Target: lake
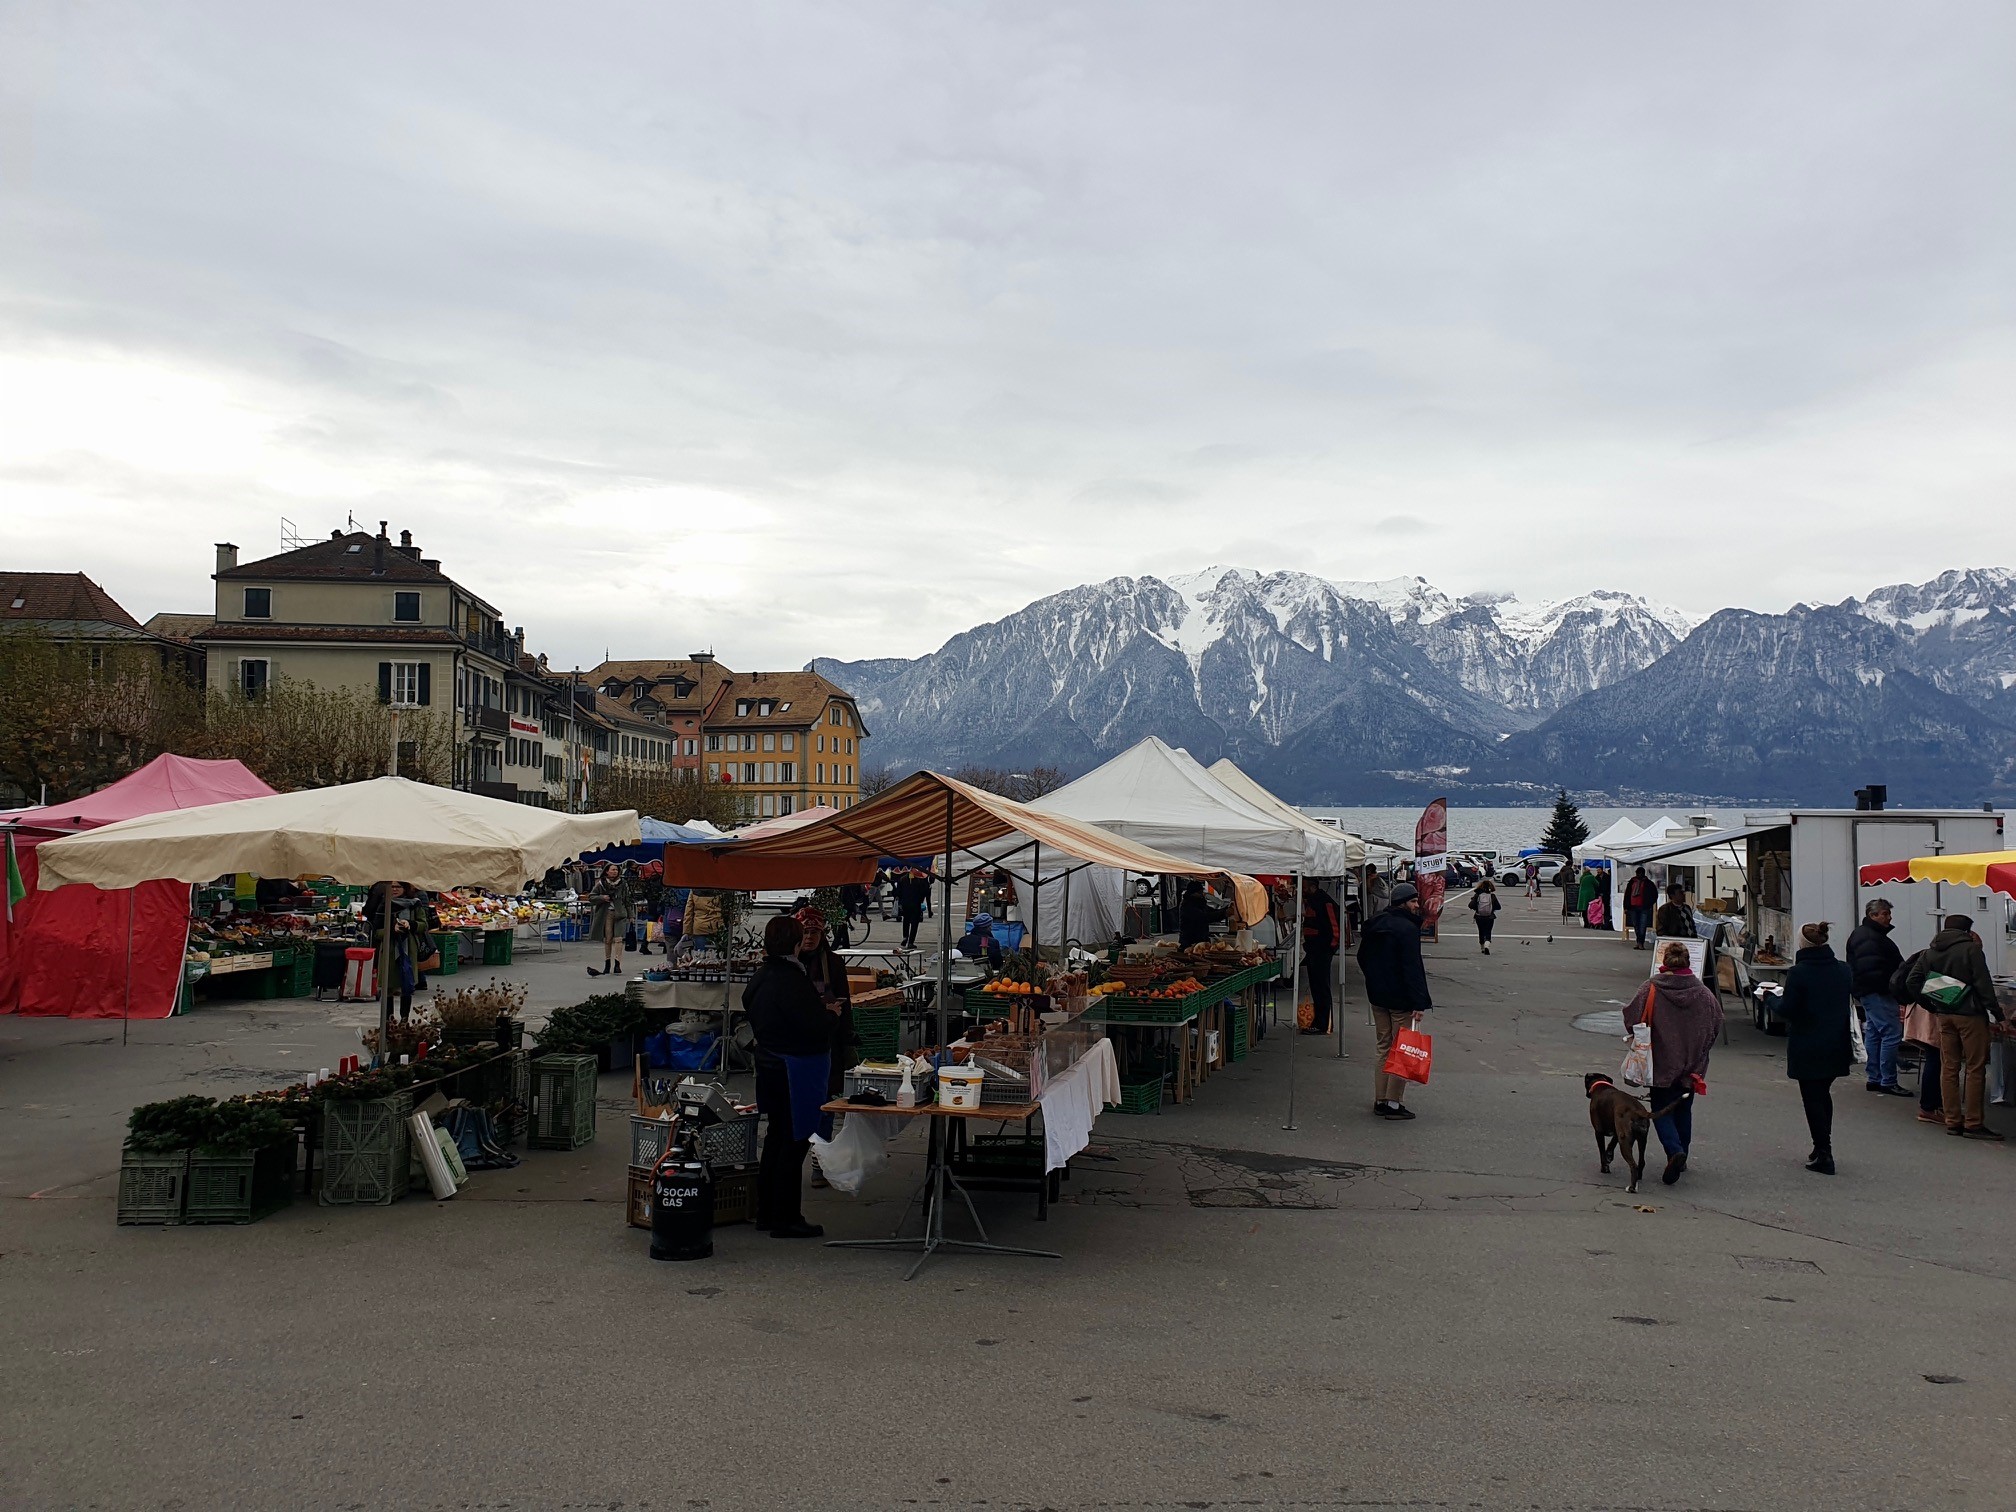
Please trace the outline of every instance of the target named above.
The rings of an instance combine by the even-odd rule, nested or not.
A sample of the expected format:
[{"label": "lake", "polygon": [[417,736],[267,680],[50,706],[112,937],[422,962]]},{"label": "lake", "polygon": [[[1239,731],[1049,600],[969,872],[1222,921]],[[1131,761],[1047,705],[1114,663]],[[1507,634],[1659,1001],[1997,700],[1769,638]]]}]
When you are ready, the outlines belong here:
[{"label": "lake", "polygon": [[[1462,807],[1451,803],[1448,812],[1449,841],[1451,850],[1495,850],[1502,856],[1515,856],[1520,849],[1537,846],[1551,816],[1551,806],[1521,807]],[[1421,808],[1363,807],[1341,808],[1311,806],[1305,812],[1338,819],[1347,830],[1366,838],[1386,840],[1411,851],[1415,824],[1420,817]],[[1620,815],[1644,826],[1665,815],[1684,823],[1693,815],[1705,814],[1722,825],[1741,825],[1745,810],[1683,806],[1664,809],[1583,808],[1580,816],[1592,836],[1604,832]]]}]

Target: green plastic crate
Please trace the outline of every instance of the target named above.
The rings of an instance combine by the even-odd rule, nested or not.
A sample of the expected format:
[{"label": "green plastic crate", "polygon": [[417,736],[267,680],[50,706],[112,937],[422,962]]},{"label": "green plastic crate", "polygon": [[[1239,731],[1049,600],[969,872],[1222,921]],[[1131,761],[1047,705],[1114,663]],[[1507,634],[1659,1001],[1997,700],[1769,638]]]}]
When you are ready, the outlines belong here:
[{"label": "green plastic crate", "polygon": [[1226,1018],[1226,1048],[1228,1060],[1234,1062],[1242,1061],[1250,1055],[1250,1010],[1242,1006],[1229,1009]]},{"label": "green plastic crate", "polygon": [[597,1057],[593,1055],[549,1055],[532,1062],[532,1120],[527,1142],[530,1148],[575,1149],[594,1141],[596,1130]]},{"label": "green plastic crate", "polygon": [[178,1224],[182,1221],[187,1190],[190,1157],[188,1150],[164,1154],[137,1152],[127,1147],[122,1154],[116,1213],[117,1224]]},{"label": "green plastic crate", "polygon": [[1132,1082],[1122,1081],[1120,1085],[1121,1095],[1118,1107],[1123,1113],[1138,1114],[1155,1113],[1161,1105],[1164,1086],[1163,1078],[1159,1076],[1151,1080]]},{"label": "green plastic crate", "polygon": [[190,1154],[184,1224],[250,1223],[292,1201],[297,1147],[292,1140],[255,1151],[231,1154],[198,1150]]},{"label": "green plastic crate", "polygon": [[515,929],[485,930],[483,937],[483,964],[492,966],[512,964],[515,939]]},{"label": "green plastic crate", "polygon": [[322,1127],[323,1170],[319,1200],[323,1205],[381,1205],[397,1201],[408,1190],[410,1149],[408,1122],[414,1106],[411,1091],[403,1090],[374,1100],[330,1098],[323,1104]]},{"label": "green plastic crate", "polygon": [[278,996],[298,998],[310,995],[313,989],[314,956],[312,950],[297,952],[286,967],[275,966],[275,978],[279,984]]},{"label": "green plastic crate", "polygon": [[458,932],[444,930],[433,935],[435,947],[441,961],[433,974],[446,976],[458,974],[460,967],[460,956],[461,936]]}]

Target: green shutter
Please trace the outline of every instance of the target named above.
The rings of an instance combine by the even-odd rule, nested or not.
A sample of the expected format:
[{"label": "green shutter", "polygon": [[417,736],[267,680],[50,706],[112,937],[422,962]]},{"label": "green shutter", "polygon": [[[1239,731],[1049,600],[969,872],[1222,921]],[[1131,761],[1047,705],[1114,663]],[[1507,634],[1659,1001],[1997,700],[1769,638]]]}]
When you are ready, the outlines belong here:
[{"label": "green shutter", "polygon": [[378,698],[382,705],[391,703],[392,685],[392,664],[388,661],[378,663]]},{"label": "green shutter", "polygon": [[423,661],[418,666],[417,701],[420,706],[431,706],[431,664]]}]

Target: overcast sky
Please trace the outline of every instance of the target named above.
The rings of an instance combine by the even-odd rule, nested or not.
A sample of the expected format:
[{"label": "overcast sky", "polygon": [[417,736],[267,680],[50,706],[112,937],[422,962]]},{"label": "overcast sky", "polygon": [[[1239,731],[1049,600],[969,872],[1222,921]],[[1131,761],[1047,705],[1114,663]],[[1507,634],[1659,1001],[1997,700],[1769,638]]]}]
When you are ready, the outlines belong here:
[{"label": "overcast sky", "polygon": [[0,566],[89,571],[137,614],[209,608],[213,540],[277,551],[282,516],[307,534],[389,518],[561,662],[713,648],[741,668],[929,651],[948,634],[1073,583],[1227,563],[1361,578],[1420,573],[1450,592],[1635,590],[1694,611],[1831,599],[1958,565],[2014,564],[2016,8],[2006,5],[1224,4],[781,5],[0,2]]}]

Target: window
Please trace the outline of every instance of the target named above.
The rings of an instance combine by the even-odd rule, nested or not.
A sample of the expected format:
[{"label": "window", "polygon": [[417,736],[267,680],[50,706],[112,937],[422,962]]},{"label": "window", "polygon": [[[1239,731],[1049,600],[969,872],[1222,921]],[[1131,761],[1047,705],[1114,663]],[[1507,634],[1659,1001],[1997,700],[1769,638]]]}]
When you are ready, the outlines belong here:
[{"label": "window", "polygon": [[763,775],[762,780],[767,783],[774,783],[778,781],[778,764],[774,762],[766,762],[761,764]]},{"label": "window", "polygon": [[699,742],[690,738],[683,741],[683,754],[690,757],[698,754],[697,746]]},{"label": "window", "polygon": [[762,749],[766,752],[773,752],[777,749],[775,733],[765,732],[762,736]]},{"label": "window", "polygon": [[777,813],[777,800],[776,795],[764,795],[761,801],[762,812],[765,817],[775,817]]},{"label": "window", "polygon": [[782,762],[779,768],[780,774],[779,781],[789,783],[796,781],[795,770],[795,762]]},{"label": "window", "polygon": [[748,700],[738,700],[736,706],[736,715],[739,717],[747,717],[750,712],[751,705]]},{"label": "window", "polygon": [[394,620],[398,622],[418,622],[421,618],[421,594],[417,591],[399,591],[394,594]]},{"label": "window", "polygon": [[791,815],[794,811],[794,801],[791,795],[782,795],[779,801],[779,811],[781,815]]},{"label": "window", "polygon": [[246,699],[262,698],[270,683],[270,661],[265,659],[247,659],[240,663],[239,690]]},{"label": "window", "polygon": [[822,734],[816,737],[816,747],[818,751],[824,752],[826,748],[826,737]]},{"label": "window", "polygon": [[389,664],[391,674],[388,692],[388,701],[398,706],[417,706],[425,701],[422,696],[422,669],[424,664],[416,662],[394,662]]},{"label": "window", "polygon": [[821,783],[825,782],[825,765],[823,762],[815,763],[815,776],[814,780]]},{"label": "window", "polygon": [[705,749],[710,752],[722,750],[722,737],[718,734],[706,734],[705,739]]},{"label": "window", "polygon": [[829,722],[836,726],[842,723],[840,708],[836,705],[829,709]]},{"label": "window", "polygon": [[759,767],[757,763],[742,763],[741,768],[741,780],[746,783],[756,783],[759,779]]},{"label": "window", "polygon": [[243,592],[244,617],[250,619],[269,619],[271,615],[271,590],[267,588],[245,588]]},{"label": "window", "polygon": [[795,734],[787,732],[780,736],[780,748],[784,751],[793,751],[795,747]]},{"label": "window", "polygon": [[846,743],[846,754],[851,755],[855,754],[855,743],[854,739],[850,737]]},{"label": "window", "polygon": [[763,700],[757,706],[757,714],[762,717],[767,717],[771,715],[775,706],[770,700]]},{"label": "window", "polygon": [[717,781],[720,780],[721,770],[719,763],[711,762],[707,764],[707,776],[709,780]]}]

